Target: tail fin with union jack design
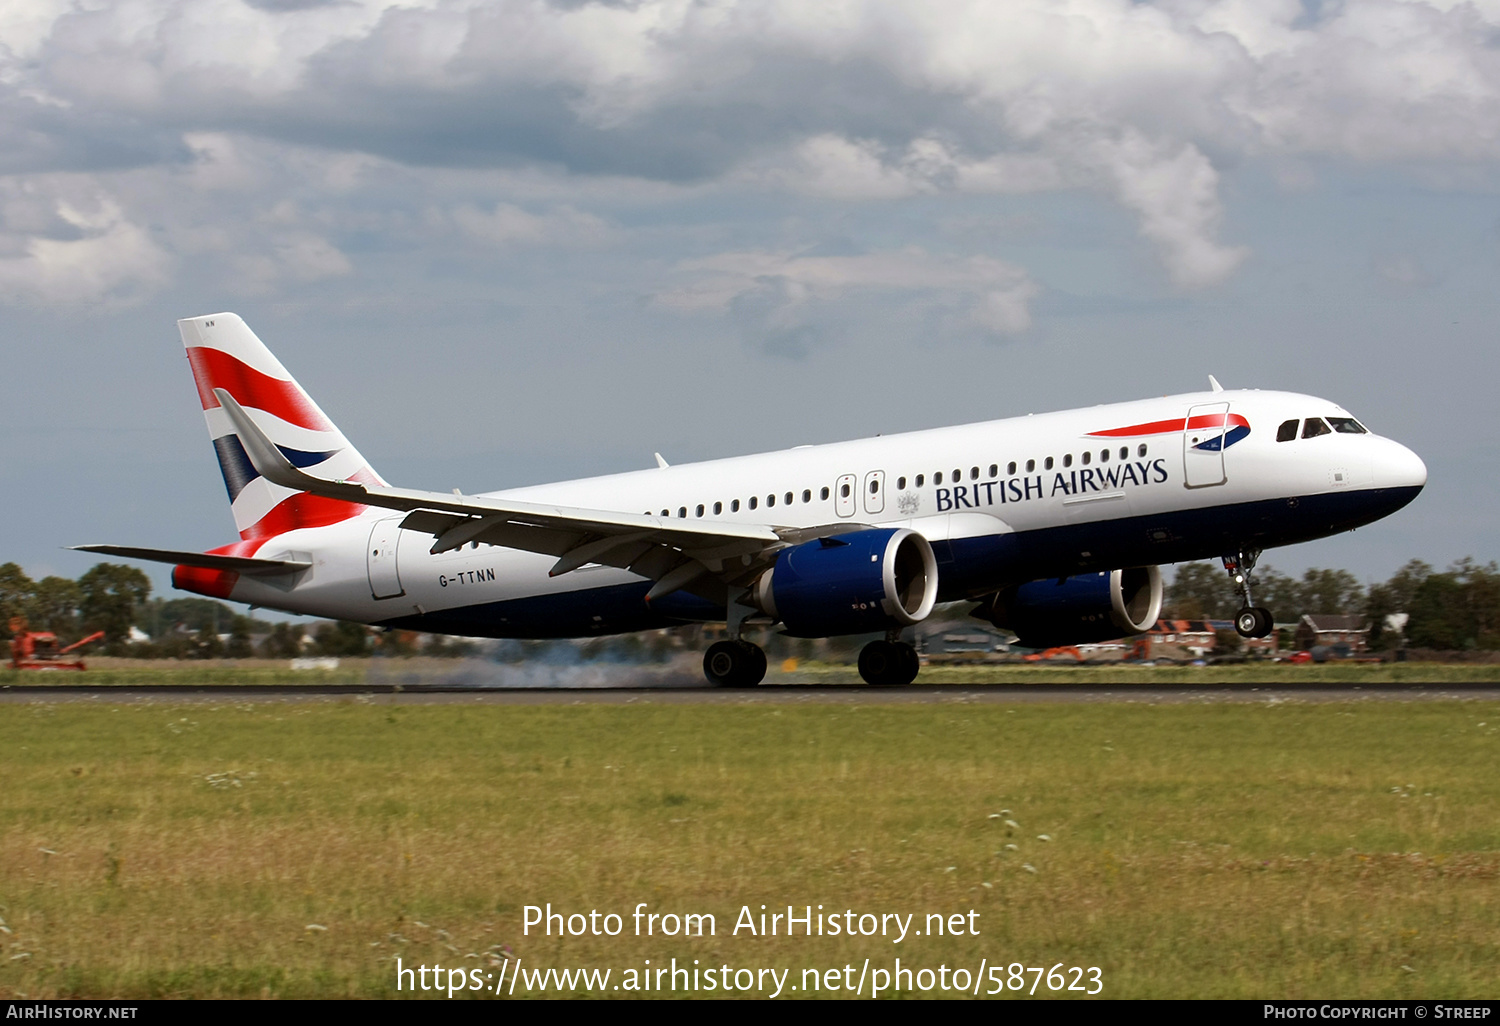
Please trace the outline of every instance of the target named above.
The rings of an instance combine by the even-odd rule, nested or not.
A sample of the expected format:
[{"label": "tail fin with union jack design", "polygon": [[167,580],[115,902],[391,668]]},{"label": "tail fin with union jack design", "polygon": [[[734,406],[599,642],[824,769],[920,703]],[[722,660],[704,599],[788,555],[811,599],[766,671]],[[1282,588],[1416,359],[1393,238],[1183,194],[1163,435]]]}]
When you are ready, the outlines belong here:
[{"label": "tail fin with union jack design", "polygon": [[291,463],[317,477],[379,485],[386,484],[239,316],[229,312],[180,320],[178,324],[241,538],[246,542],[260,543],[289,530],[329,525],[358,515],[367,507],[292,490],[266,480],[254,469],[213,389],[224,389],[237,401]]}]

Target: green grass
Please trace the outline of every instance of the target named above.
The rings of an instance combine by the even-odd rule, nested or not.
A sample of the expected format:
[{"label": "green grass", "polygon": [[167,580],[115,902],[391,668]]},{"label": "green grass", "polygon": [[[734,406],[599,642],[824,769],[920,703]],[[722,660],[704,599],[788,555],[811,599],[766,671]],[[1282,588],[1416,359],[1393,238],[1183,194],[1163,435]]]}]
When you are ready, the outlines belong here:
[{"label": "green grass", "polygon": [[[1500,952],[1500,704],[1483,702],[925,705],[381,705],[378,700],[300,704],[0,705],[0,940],[0,996],[393,996],[394,959],[494,971],[487,953],[507,944],[527,967],[641,968],[645,959],[793,969],[873,965],[975,967],[980,963],[1100,966],[1107,997],[1493,997]],[[979,936],[880,938],[730,936],[741,905],[918,914],[978,911]],[[625,935],[611,938],[522,935],[522,906],[549,902],[559,910],[627,915]],[[630,937],[628,913],[644,901],[651,911],[715,913],[718,935],[699,939]]]}]

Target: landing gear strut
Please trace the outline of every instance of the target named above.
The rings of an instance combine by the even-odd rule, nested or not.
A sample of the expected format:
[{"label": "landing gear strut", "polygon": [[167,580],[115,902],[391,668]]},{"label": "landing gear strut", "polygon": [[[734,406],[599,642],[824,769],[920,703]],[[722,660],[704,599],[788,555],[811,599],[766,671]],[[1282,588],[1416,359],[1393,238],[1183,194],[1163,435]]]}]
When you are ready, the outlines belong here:
[{"label": "landing gear strut", "polygon": [[757,686],[764,677],[767,667],[766,655],[760,647],[752,643],[737,639],[716,642],[706,651],[703,664],[705,675],[711,683],[723,687],[739,688]]},{"label": "landing gear strut", "polygon": [[862,649],[858,663],[859,672],[863,680],[872,685],[906,685],[914,681],[920,669],[919,658],[914,647],[893,637],[889,637],[885,640],[871,642]]},{"label": "landing gear strut", "polygon": [[1231,576],[1244,601],[1244,605],[1235,615],[1235,626],[1237,633],[1243,638],[1261,638],[1270,634],[1274,623],[1271,610],[1254,606],[1251,591],[1251,577],[1259,556],[1259,550],[1247,550],[1222,557],[1224,568]]}]

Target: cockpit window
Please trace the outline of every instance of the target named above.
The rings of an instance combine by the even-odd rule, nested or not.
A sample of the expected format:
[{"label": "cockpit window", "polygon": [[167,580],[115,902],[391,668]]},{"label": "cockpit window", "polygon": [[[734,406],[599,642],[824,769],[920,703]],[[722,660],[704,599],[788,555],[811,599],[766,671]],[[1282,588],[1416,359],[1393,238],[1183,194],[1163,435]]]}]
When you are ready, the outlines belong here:
[{"label": "cockpit window", "polygon": [[1320,418],[1309,418],[1305,421],[1302,433],[1302,438],[1306,439],[1330,433],[1330,429],[1326,423]]},{"label": "cockpit window", "polygon": [[1336,433],[1355,434],[1369,433],[1355,418],[1343,418],[1329,417],[1328,421]]},{"label": "cockpit window", "polygon": [[1293,419],[1284,422],[1279,426],[1276,437],[1277,442],[1283,442],[1292,440],[1296,438],[1299,424],[1299,420]]}]

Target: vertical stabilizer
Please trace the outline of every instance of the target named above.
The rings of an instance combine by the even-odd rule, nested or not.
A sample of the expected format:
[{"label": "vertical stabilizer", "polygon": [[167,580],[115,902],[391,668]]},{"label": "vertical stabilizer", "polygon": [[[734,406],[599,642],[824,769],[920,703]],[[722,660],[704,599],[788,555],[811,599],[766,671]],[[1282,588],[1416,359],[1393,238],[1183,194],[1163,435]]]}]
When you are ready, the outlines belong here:
[{"label": "vertical stabilizer", "polygon": [[357,516],[367,507],[297,491],[269,482],[255,471],[213,389],[224,389],[240,404],[291,463],[317,477],[379,485],[386,484],[239,316],[229,312],[180,320],[178,324],[241,538],[259,542],[292,529],[323,526]]}]

